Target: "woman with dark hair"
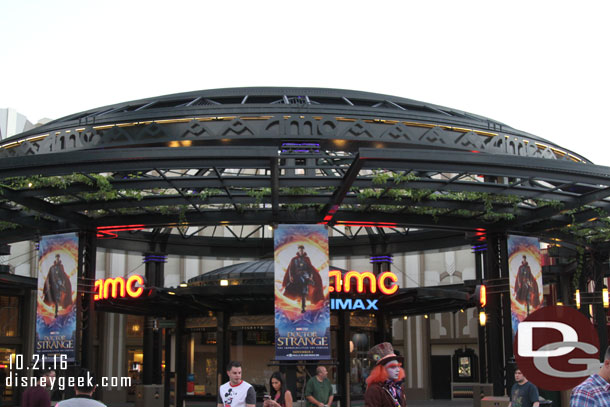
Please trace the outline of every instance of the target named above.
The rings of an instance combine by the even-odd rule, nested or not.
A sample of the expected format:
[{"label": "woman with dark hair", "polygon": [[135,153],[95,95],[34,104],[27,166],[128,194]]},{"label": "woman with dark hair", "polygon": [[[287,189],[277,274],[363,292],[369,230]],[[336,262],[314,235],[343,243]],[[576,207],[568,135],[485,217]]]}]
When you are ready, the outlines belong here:
[{"label": "woman with dark hair", "polygon": [[263,407],[293,407],[293,401],[291,393],[286,387],[284,379],[282,373],[277,371],[272,374],[269,384],[270,392],[270,398],[264,401]]}]

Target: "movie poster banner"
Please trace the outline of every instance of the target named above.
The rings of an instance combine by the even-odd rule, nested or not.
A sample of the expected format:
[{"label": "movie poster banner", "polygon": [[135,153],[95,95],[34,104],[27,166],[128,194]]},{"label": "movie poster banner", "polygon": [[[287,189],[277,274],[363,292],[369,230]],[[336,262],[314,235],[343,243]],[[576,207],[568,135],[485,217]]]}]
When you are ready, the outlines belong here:
[{"label": "movie poster banner", "polygon": [[68,362],[73,362],[75,357],[75,337],[77,312],[77,304],[78,235],[74,233],[44,236],[39,243],[36,331],[35,352],[46,358],[52,358],[56,355],[66,355]]},{"label": "movie poster banner", "polygon": [[321,360],[330,359],[329,263],[328,232],[324,225],[281,225],[274,231],[275,259],[275,342],[276,360]]},{"label": "movie poster banner", "polygon": [[529,315],[541,307],[543,300],[543,287],[540,246],[537,238],[510,235],[507,241],[508,245],[509,273],[511,304],[511,320],[513,337],[517,331],[517,325]]}]

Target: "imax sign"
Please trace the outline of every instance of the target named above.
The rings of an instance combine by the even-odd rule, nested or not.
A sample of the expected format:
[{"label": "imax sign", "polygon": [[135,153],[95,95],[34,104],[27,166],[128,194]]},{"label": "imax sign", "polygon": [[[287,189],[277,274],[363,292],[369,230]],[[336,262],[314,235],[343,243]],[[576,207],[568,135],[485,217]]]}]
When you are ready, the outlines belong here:
[{"label": "imax sign", "polygon": [[378,310],[377,303],[379,299],[354,299],[330,299],[330,308],[333,310]]}]

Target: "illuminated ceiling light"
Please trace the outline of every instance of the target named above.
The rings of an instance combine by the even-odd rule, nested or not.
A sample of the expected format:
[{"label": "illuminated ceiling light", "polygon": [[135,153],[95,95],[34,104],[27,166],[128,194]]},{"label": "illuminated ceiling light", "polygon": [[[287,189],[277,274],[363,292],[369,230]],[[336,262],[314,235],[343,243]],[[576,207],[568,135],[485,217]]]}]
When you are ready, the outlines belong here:
[{"label": "illuminated ceiling light", "polygon": [[408,320],[408,316],[404,315],[406,316],[403,316],[403,320]]},{"label": "illuminated ceiling light", "polygon": [[28,184],[29,189],[30,188],[31,188],[33,184],[30,182]]},{"label": "illuminated ceiling light", "polygon": [[486,315],[484,311],[481,311],[479,314],[479,322],[480,326],[484,326],[486,325],[486,321],[487,319]]},{"label": "illuminated ceiling light", "polygon": [[576,290],[575,297],[576,301],[576,305],[577,309],[580,309],[581,305],[581,303],[580,290]]},{"label": "illuminated ceiling light", "polygon": [[460,309],[460,313],[464,313],[465,312],[464,309]]},{"label": "illuminated ceiling light", "polygon": [[608,308],[610,303],[609,300],[609,295],[608,290],[607,288],[603,288],[602,293],[603,304],[604,308]]},{"label": "illuminated ceiling light", "polygon": [[556,304],[558,306],[563,306],[564,305],[563,302],[559,301],[557,301]]},{"label": "illuminated ceiling light", "polygon": [[171,295],[175,295],[175,292],[171,291],[168,291],[168,294]]},{"label": "illuminated ceiling light", "polygon": [[188,287],[188,284],[187,283],[183,281],[184,282],[181,282],[179,286],[183,288]]},{"label": "illuminated ceiling light", "polygon": [[425,314],[424,317],[426,319],[428,319],[429,318],[427,314]]},{"label": "illuminated ceiling light", "polygon": [[225,279],[221,280],[220,281],[220,285],[223,286],[227,286],[229,285],[229,281]]}]

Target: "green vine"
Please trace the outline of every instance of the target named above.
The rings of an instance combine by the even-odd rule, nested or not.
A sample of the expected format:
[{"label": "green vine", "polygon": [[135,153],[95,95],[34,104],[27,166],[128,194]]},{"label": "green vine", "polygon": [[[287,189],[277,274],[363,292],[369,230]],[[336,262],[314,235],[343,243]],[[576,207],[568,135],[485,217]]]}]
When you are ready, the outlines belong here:
[{"label": "green vine", "polygon": [[198,194],[199,198],[203,200],[204,200],[212,196],[220,195],[224,192],[220,189],[216,188],[206,188],[201,190]]},{"label": "green vine", "polygon": [[262,188],[258,189],[248,189],[247,191],[247,195],[256,199],[255,200],[256,205],[260,205],[262,202],[264,196],[270,196],[271,194],[271,188]]},{"label": "green vine", "polygon": [[4,221],[0,221],[0,231],[7,230],[15,229],[19,227],[19,225],[11,222]]},{"label": "green vine", "polygon": [[582,275],[584,264],[585,259],[584,258],[584,254],[585,252],[583,247],[579,246],[576,247],[577,253],[577,260],[576,269],[573,276],[573,281],[572,281],[574,289],[574,290],[579,289],[580,284],[580,280]]},{"label": "green vine", "polygon": [[[293,187],[282,187],[284,188],[280,188],[280,193],[284,194],[285,195],[317,195],[319,194],[319,190],[315,188]],[[269,189],[269,195],[271,191]]]}]

